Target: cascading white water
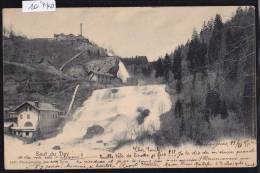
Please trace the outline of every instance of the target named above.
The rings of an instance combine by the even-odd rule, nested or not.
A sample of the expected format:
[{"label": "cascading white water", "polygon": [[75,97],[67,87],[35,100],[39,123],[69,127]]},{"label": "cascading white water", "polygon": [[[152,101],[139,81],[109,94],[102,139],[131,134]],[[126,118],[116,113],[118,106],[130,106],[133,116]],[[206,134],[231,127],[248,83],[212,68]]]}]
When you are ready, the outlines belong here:
[{"label": "cascading white water", "polygon": [[[125,66],[122,62],[123,61],[119,60],[119,69],[117,73],[117,77],[121,79],[123,82],[124,83],[126,83],[128,78],[130,77],[130,76]],[[111,51],[107,51],[108,56],[118,56],[116,55]]]},{"label": "cascading white water", "polygon": [[119,69],[117,73],[117,77],[121,79],[124,83],[128,81],[127,80],[130,76],[125,66],[122,62],[123,61],[119,60]]},{"label": "cascading white water", "polygon": [[[165,85],[146,85],[144,86],[131,86],[114,88],[97,90],[93,92],[89,99],[85,101],[83,105],[73,116],[73,120],[68,122],[65,126],[62,133],[55,138],[51,139],[52,143],[58,144],[62,141],[62,144],[70,144],[80,140],[84,142],[84,141],[96,143],[96,141],[101,140],[105,143],[112,143],[116,141],[122,141],[131,139],[133,140],[138,136],[145,132],[151,134],[160,128],[160,122],[159,118],[161,114],[168,111],[171,107],[171,103],[169,95],[165,91]],[[101,125],[104,129],[104,133],[93,138],[83,140],[83,137],[86,133],[88,127],[93,125]],[[137,124],[138,109],[149,109],[150,112],[142,124]]]}]

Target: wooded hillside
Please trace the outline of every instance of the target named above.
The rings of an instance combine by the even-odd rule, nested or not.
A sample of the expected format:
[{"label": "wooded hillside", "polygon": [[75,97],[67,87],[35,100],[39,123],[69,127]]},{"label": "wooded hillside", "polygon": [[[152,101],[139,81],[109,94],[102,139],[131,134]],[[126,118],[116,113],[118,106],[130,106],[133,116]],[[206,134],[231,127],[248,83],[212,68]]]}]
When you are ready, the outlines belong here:
[{"label": "wooded hillside", "polygon": [[[162,129],[159,136],[169,143],[176,144],[182,141],[191,141],[197,143],[202,143],[221,136],[227,137],[232,136],[243,135],[255,136],[256,108],[256,82],[256,48],[255,25],[255,11],[253,7],[245,8],[238,7],[233,17],[226,22],[222,22],[221,15],[217,14],[214,19],[203,23],[202,29],[199,32],[194,29],[191,39],[185,45],[181,45],[176,48],[173,53],[166,54],[164,58],[159,58],[155,63],[155,76],[161,78],[168,83],[169,89],[174,105],[171,111],[161,116],[161,123]],[[172,79],[170,76],[171,72],[173,75]]]}]

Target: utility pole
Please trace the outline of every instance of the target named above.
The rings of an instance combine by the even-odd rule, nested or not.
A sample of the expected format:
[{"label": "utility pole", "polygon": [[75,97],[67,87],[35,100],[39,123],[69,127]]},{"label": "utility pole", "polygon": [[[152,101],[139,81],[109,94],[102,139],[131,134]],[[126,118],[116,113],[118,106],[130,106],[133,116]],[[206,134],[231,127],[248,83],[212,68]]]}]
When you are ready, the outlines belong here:
[{"label": "utility pole", "polygon": [[84,24],[80,23],[80,34],[82,37],[82,25]]},{"label": "utility pole", "polygon": [[66,113],[65,118],[67,118],[70,114],[70,112],[72,108],[75,98],[79,85],[78,83],[74,91],[71,102],[70,103],[69,107]]}]

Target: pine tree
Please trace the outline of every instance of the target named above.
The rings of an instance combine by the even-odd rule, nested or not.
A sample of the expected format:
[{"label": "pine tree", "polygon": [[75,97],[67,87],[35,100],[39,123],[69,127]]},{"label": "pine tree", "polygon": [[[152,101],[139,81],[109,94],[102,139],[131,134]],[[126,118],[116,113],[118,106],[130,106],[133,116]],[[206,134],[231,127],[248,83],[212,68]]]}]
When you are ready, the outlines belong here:
[{"label": "pine tree", "polygon": [[192,40],[194,40],[198,39],[198,33],[196,29],[196,28],[193,29]]},{"label": "pine tree", "polygon": [[183,116],[183,109],[182,104],[180,100],[177,100],[175,104],[175,106],[174,113],[177,118],[179,118]]},{"label": "pine tree", "polygon": [[195,72],[195,70],[196,62],[195,62],[197,51],[198,35],[196,30],[194,30],[192,35],[192,39],[189,44],[189,48],[187,56],[187,58],[189,62],[189,69],[192,74],[196,73]]},{"label": "pine tree", "polygon": [[194,30],[192,36],[192,40],[190,41],[189,48],[187,55],[187,59],[189,63],[189,66],[190,72],[193,76],[193,80],[192,85],[193,83],[193,88],[195,88],[196,75],[199,71],[200,72],[204,71],[205,62],[205,58],[207,51],[206,46],[205,44],[200,42],[199,39],[199,37],[196,30]]},{"label": "pine tree", "polygon": [[182,58],[183,60],[181,53],[181,48],[179,47],[174,51],[173,58],[173,62],[172,71],[174,74],[174,79],[181,79],[182,75]]},{"label": "pine tree", "polygon": [[213,17],[210,17],[212,18],[208,21],[207,26],[209,29],[210,30],[214,29],[213,28]]},{"label": "pine tree", "polygon": [[164,77],[167,82],[169,79],[169,73],[171,69],[171,63],[170,56],[167,54],[166,53],[163,63]]},{"label": "pine tree", "polygon": [[210,65],[211,64],[215,62],[216,60],[220,59],[221,53],[222,34],[223,32],[223,25],[221,16],[218,14],[217,14],[214,21],[214,26],[211,38],[209,44],[209,49],[208,56]]},{"label": "pine tree", "polygon": [[198,45],[198,54],[196,64],[198,69],[197,71],[202,73],[202,74],[206,75],[206,61],[207,47],[206,43],[203,41],[201,42],[199,42]]},{"label": "pine tree", "polygon": [[156,70],[155,77],[162,77],[164,75],[163,62],[162,58],[159,58],[155,63],[155,68]]}]

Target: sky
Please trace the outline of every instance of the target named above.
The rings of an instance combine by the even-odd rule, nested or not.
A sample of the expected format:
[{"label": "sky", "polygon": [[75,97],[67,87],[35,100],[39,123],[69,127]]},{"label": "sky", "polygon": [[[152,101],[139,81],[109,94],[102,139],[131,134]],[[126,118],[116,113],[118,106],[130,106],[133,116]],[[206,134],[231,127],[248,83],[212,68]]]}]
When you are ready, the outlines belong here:
[{"label": "sky", "polygon": [[233,6],[213,6],[209,7],[125,7],[89,8],[59,8],[54,12],[45,12],[23,13],[21,9],[3,9],[3,25],[7,28],[12,28],[15,32],[26,35],[29,38],[52,38],[55,33],[76,34],[80,34],[80,23],[83,23],[83,35],[100,46],[108,49],[112,49],[116,54],[123,57],[127,57],[139,55],[147,56],[150,61],[157,59],[158,57],[174,51],[175,47],[186,42],[191,36],[194,27],[199,31],[204,21],[208,21],[217,14],[221,14],[223,21],[229,20],[235,12],[237,7]]}]

